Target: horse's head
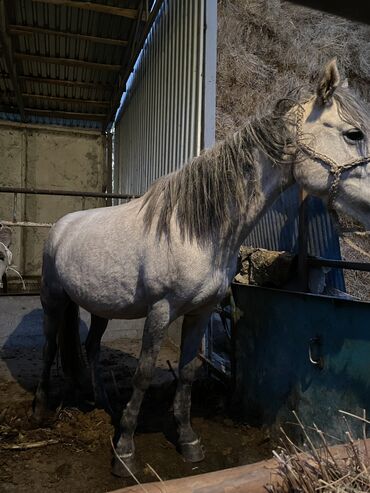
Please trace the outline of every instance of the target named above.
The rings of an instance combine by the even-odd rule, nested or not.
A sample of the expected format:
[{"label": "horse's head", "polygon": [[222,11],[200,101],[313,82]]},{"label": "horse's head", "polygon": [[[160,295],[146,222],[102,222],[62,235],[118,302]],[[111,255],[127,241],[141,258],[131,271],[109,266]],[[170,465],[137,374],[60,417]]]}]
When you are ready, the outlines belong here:
[{"label": "horse's head", "polygon": [[370,230],[370,155],[369,148],[370,130],[369,117],[364,108],[349,91],[346,82],[341,83],[336,61],[334,60],[326,65],[318,83],[316,95],[296,109],[297,123],[298,144],[303,154],[304,159],[299,159],[294,166],[293,172],[296,180],[308,193],[321,197],[327,204],[330,209],[348,214],[363,223],[366,228]]},{"label": "horse's head", "polygon": [[2,278],[7,268],[11,265],[12,261],[12,254],[9,249],[11,242],[12,237],[10,228],[7,227],[0,223],[0,288],[1,286]]}]

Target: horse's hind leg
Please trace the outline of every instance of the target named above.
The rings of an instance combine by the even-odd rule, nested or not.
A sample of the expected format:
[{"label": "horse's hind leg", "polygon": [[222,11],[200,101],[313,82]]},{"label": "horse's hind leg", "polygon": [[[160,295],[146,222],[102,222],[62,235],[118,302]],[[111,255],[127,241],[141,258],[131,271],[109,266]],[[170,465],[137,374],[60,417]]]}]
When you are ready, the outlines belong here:
[{"label": "horse's hind leg", "polygon": [[99,363],[101,344],[101,339],[106,329],[108,323],[108,319],[105,319],[92,314],[91,317],[91,325],[85,344],[88,361],[90,366],[92,383],[93,387],[95,402],[95,406],[111,411],[111,407],[103,383],[99,367]]},{"label": "horse's hind leg", "polygon": [[190,417],[191,401],[191,389],[197,368],[199,367],[197,356],[210,314],[209,310],[195,314],[187,314],[184,318],[182,329],[181,354],[179,365],[179,380],[174,402],[174,413],[178,428],[178,447],[180,452],[186,460],[193,462],[197,462],[204,459],[204,453],[198,437],[192,429]]},{"label": "horse's hind leg", "polygon": [[57,340],[61,317],[61,313],[56,312],[49,314],[44,311],[43,326],[45,341],[43,349],[43,367],[41,377],[38,385],[33,403],[33,416],[38,421],[42,421],[46,414],[48,405],[49,386],[50,374],[51,368],[55,358],[57,350]]},{"label": "horse's hind leg", "polygon": [[[122,415],[120,423],[120,430],[121,434],[117,444],[116,451],[118,455],[131,469],[135,467],[134,460],[134,443],[133,438],[137,423],[137,419],[145,392],[149,386],[152,379],[157,358],[165,332],[170,322],[170,308],[167,300],[161,300],[152,306],[149,312],[145,323],[141,351],[136,371],[133,380],[133,392],[131,398]],[[115,458],[113,464],[113,473],[119,476],[127,476],[128,472],[119,460]]]}]

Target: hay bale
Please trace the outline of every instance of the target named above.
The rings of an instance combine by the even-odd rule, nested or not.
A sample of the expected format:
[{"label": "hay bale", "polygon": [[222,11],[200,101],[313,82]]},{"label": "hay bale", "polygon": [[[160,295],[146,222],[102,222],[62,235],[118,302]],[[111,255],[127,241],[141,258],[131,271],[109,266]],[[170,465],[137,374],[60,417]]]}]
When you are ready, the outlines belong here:
[{"label": "hay bale", "polygon": [[255,248],[242,246],[240,250],[239,265],[239,272],[235,277],[235,281],[244,284],[262,286],[281,287],[289,281],[293,276],[295,272],[295,255],[284,251],[271,251],[261,248]]}]

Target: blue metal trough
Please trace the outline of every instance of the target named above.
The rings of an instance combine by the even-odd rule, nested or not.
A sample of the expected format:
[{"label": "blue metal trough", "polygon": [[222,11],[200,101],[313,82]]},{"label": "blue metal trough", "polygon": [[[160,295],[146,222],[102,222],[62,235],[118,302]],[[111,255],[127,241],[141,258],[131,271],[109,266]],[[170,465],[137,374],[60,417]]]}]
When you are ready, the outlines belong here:
[{"label": "blue metal trough", "polygon": [[[236,307],[234,311],[235,370],[235,395],[239,398],[241,412],[246,421],[254,425],[266,425],[276,430],[281,426],[293,429],[288,423],[296,422],[292,410],[296,412],[305,425],[311,426],[315,424],[332,437],[342,439],[348,423],[354,434],[362,433],[362,422],[338,411],[340,410],[363,417],[363,409],[370,417],[370,303],[260,287],[233,283],[232,288]],[[343,416],[349,421],[345,424]]]}]

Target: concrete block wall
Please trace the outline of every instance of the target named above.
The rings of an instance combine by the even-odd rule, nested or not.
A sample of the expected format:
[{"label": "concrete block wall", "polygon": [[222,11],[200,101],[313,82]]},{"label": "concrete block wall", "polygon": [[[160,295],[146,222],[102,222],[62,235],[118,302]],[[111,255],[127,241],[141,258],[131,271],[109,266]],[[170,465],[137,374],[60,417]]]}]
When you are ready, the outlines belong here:
[{"label": "concrete block wall", "polygon": [[[1,158],[0,175],[0,185],[14,187],[38,188],[102,192],[108,187],[109,173],[106,166],[104,138],[100,133],[93,131],[76,131],[72,129],[25,125],[11,125],[0,122],[0,154]],[[17,195],[17,221],[52,223],[69,212],[89,208],[104,206],[104,200],[87,198],[58,196],[34,195]],[[25,228],[13,227],[13,240],[12,249],[14,256],[14,263],[25,278],[40,277],[43,245],[48,233],[48,228],[30,227]],[[0,220],[13,221],[13,194],[0,194]]]}]

